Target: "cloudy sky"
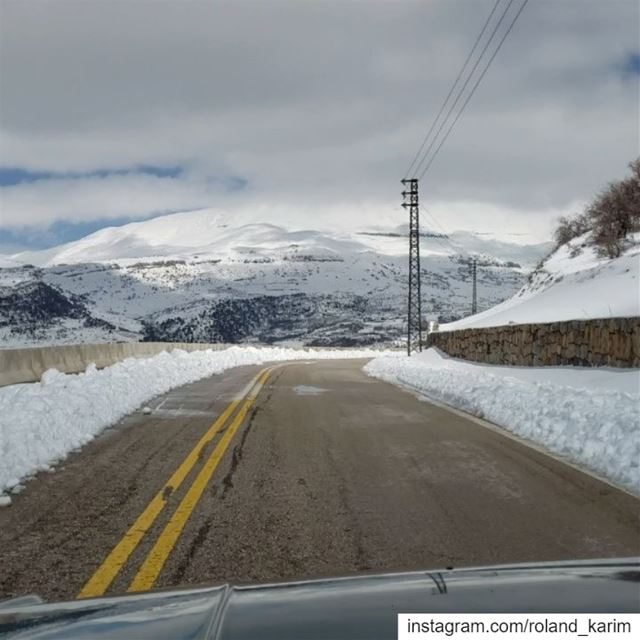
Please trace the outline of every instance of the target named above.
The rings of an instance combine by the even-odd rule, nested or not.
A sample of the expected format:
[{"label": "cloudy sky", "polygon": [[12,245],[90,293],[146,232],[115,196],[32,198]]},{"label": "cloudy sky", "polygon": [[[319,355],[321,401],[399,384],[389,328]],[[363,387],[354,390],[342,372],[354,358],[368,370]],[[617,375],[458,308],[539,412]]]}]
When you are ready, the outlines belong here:
[{"label": "cloudy sky", "polygon": [[[403,223],[399,183],[496,0],[258,0],[250,1],[76,0],[0,0],[0,250],[48,246],[81,236],[100,227],[170,212],[219,206],[232,217],[251,209],[265,221],[293,220],[297,225]],[[487,230],[539,240],[548,236],[556,216],[576,210],[606,182],[626,173],[626,163],[639,154],[639,4],[637,0],[530,0],[467,108],[421,184],[422,199],[444,229]],[[514,0],[506,24],[524,0]],[[511,0],[500,0],[497,17]]]}]

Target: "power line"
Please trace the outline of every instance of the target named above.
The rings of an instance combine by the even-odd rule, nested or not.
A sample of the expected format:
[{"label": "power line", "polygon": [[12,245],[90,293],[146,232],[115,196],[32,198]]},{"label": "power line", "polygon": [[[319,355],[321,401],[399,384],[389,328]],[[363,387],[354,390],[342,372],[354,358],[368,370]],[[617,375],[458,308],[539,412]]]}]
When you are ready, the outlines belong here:
[{"label": "power line", "polygon": [[424,213],[429,217],[430,217],[433,222],[440,230],[447,241],[451,244],[452,242],[449,238],[448,233],[436,218],[432,212],[428,210],[422,205],[420,205]]},{"label": "power line", "polygon": [[[422,205],[419,206],[422,210],[433,222],[439,228],[443,235],[443,236],[435,238],[442,247],[446,249],[451,249],[455,252],[465,256],[467,252],[465,248],[453,242],[446,231],[434,215]],[[445,242],[440,242],[441,239]]]},{"label": "power line", "polygon": [[[451,248],[457,251],[463,248],[454,246],[449,239],[447,233],[434,216],[425,208],[420,204],[420,208],[424,214],[430,217],[432,221],[433,235],[427,237],[436,241],[443,249],[447,250]],[[436,225],[439,227],[441,234],[437,235]],[[449,246],[445,243],[448,242]]]},{"label": "power line", "polygon": [[528,2],[528,0],[524,0],[523,3],[510,24],[492,55],[466,99],[443,138],[436,149],[431,158],[420,175],[421,180],[429,169],[446,140],[471,99],[503,44]]},{"label": "power line", "polygon": [[507,5],[495,26],[476,61],[472,69],[466,78],[464,83],[458,92],[454,101],[450,107],[444,119],[441,123],[435,135],[431,141],[427,149],[415,169],[413,176],[417,175],[428,156],[454,110],[458,104],[464,92],[475,73],[487,50],[493,41],[500,27],[514,0],[509,0]]},{"label": "power line", "polygon": [[473,55],[479,43],[487,28],[487,27],[501,0],[496,0],[492,10],[485,22],[475,42],[464,63],[460,69],[456,78],[429,129],[409,167],[404,175],[409,176],[416,162],[420,156],[427,142],[446,106],[454,90]]},{"label": "power line", "polygon": [[431,218],[433,222],[437,225],[445,236],[447,236],[447,232],[446,231],[443,227],[438,221],[432,213],[428,210],[421,204],[421,208],[425,214]]},{"label": "power line", "polygon": [[451,248],[455,247],[448,241],[446,237],[442,235],[438,235],[434,234],[435,235],[427,236],[427,237],[431,238],[444,249],[448,250]]},{"label": "power line", "polygon": [[[473,75],[477,67],[493,38],[513,0],[509,0],[509,3],[503,13],[477,59],[472,69],[467,76],[464,83],[458,92],[455,99],[440,126],[438,130],[412,174],[414,178],[420,169],[420,167],[429,153],[452,112]],[[467,63],[485,31],[490,22],[493,15],[501,0],[497,0],[489,15],[463,68],[466,67]],[[461,70],[454,84],[431,127],[429,133],[433,131],[439,117],[443,112],[447,102],[453,91],[463,70]],[[429,135],[423,142],[420,152],[423,148]]]},{"label": "power line", "polygon": [[[447,232],[432,213],[421,204],[419,206],[423,213],[431,219],[431,226],[433,229],[433,235],[427,237],[436,241],[443,249],[447,250],[451,249],[460,253],[466,253],[466,251],[463,247],[452,242]],[[438,231],[436,230],[436,226],[439,228],[440,233],[438,236]]]},{"label": "power line", "polygon": [[456,249],[451,245],[447,245],[445,239],[439,236],[431,236],[441,248],[447,252],[448,252],[452,249]]}]

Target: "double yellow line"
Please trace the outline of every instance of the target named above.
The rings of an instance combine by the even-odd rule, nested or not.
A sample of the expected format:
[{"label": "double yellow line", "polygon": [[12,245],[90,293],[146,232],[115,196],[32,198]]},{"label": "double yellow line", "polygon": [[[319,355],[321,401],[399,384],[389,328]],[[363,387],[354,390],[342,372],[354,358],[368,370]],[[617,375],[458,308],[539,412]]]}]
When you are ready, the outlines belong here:
[{"label": "double yellow line", "polygon": [[234,436],[252,406],[274,367],[264,368],[245,388],[238,398],[232,401],[210,427],[139,516],[80,591],[77,598],[97,597],[104,594],[166,505],[169,495],[178,489],[198,461],[203,450],[223,427],[239,405],[243,403],[240,409],[202,467],[145,559],[127,590],[131,592],[148,590],[152,587],[177,541],[187,521]]}]

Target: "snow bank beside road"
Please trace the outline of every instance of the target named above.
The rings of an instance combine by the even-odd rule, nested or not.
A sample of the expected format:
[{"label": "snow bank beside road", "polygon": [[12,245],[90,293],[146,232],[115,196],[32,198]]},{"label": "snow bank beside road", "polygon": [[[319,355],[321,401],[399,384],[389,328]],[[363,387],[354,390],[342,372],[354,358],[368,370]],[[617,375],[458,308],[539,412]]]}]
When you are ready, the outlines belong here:
[{"label": "snow bank beside road", "polygon": [[564,457],[575,463],[635,492],[640,494],[640,371],[584,368],[526,368],[483,365],[447,358],[435,349],[430,349],[422,354],[408,358],[377,357],[364,368],[368,374],[418,391],[426,396],[487,419]]},{"label": "snow bank beside road", "polygon": [[65,457],[70,451],[87,443],[105,428],[135,410],[148,400],[171,389],[241,365],[254,365],[272,361],[372,357],[380,355],[380,350],[300,350],[276,348],[233,347],[222,351],[200,351],[188,353],[178,350],[144,359],[128,359],[99,371],[90,364],[85,373],[66,375],[53,369],[46,372],[39,383],[9,386],[0,389],[0,492],[18,484],[20,478],[40,470],[44,470]]}]

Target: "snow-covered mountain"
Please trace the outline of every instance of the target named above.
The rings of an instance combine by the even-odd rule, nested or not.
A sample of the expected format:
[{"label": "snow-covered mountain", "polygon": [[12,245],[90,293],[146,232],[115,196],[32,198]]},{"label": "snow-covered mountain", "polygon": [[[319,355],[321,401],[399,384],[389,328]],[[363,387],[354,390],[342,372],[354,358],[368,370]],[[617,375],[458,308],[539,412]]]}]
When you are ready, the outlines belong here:
[{"label": "snow-covered mountain", "polygon": [[640,233],[630,236],[627,248],[619,258],[611,259],[599,256],[589,232],[559,247],[544,260],[532,273],[525,284],[515,295],[494,307],[472,316],[441,326],[441,330],[496,326],[508,324],[539,323],[578,319],[640,316]]},{"label": "snow-covered mountain", "polygon": [[[175,214],[99,231],[77,241],[42,251],[20,253],[0,260],[0,346],[109,340],[252,341],[289,344],[342,345],[389,343],[402,337],[406,302],[407,237],[405,225],[333,231],[319,222],[315,230],[262,223],[254,219],[233,217],[224,212],[208,210]],[[422,239],[423,307],[429,317],[454,320],[469,313],[471,287],[468,260],[470,252],[479,257],[479,308],[489,308],[519,290],[533,266],[549,249],[549,244],[518,245],[463,231],[446,238],[426,230]]]}]

